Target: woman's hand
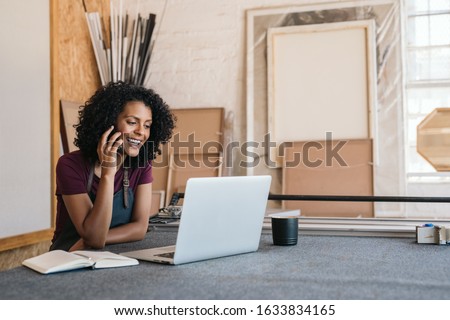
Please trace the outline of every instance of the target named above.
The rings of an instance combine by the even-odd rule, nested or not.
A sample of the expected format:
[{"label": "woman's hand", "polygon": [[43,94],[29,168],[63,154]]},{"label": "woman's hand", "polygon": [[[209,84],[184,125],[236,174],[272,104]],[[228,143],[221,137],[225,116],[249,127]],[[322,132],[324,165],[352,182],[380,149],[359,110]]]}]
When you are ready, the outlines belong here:
[{"label": "woman's hand", "polygon": [[118,164],[122,159],[119,158],[123,155],[118,155],[117,151],[119,147],[123,144],[122,133],[120,132],[116,132],[109,137],[109,136],[114,128],[112,125],[108,130],[103,133],[97,147],[97,151],[101,169],[103,174],[115,174]]}]

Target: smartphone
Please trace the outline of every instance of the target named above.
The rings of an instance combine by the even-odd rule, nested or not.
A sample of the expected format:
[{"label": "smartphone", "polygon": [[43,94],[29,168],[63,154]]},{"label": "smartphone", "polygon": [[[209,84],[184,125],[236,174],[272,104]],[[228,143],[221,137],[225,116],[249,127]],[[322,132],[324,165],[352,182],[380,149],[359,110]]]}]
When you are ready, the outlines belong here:
[{"label": "smartphone", "polygon": [[[108,136],[107,141],[109,141],[112,136],[113,135],[117,132],[119,132],[115,129],[117,128],[115,126],[114,128]],[[117,151],[118,153],[122,153],[123,151],[123,142],[122,145],[120,145]],[[119,136],[118,140],[120,138]]]}]

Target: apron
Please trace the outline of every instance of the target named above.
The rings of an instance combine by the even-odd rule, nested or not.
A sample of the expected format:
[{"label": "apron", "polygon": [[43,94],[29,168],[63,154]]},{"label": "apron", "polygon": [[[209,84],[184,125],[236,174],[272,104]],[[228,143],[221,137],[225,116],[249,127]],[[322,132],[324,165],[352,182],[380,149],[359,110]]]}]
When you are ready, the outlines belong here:
[{"label": "apron", "polygon": [[[123,188],[114,194],[113,199],[113,204],[112,217],[110,225],[110,229],[130,222],[134,200],[134,196],[132,191],[129,187],[128,170],[126,167],[124,173]],[[69,218],[59,236],[51,246],[49,250],[54,250],[58,249],[68,251],[80,238],[70,218]],[[92,182],[94,173],[94,168],[92,167],[90,171],[87,187],[87,192],[93,204],[96,197],[91,191]]]}]

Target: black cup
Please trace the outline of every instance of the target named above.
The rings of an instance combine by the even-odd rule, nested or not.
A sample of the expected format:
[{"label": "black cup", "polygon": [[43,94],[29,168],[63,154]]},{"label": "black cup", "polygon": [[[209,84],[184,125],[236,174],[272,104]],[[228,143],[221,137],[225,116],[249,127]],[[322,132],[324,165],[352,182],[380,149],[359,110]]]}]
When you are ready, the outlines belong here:
[{"label": "black cup", "polygon": [[274,216],[271,218],[272,230],[273,244],[282,246],[295,245],[297,244],[298,236],[298,217],[286,216],[280,216],[278,217]]}]

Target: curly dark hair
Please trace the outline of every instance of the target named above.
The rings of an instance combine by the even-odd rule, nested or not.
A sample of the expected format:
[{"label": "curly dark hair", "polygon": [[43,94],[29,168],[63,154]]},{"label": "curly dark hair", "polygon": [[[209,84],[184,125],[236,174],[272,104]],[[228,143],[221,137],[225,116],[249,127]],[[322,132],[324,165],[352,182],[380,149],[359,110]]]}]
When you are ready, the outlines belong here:
[{"label": "curly dark hair", "polygon": [[144,87],[119,81],[113,82],[99,88],[95,93],[85,104],[79,111],[79,123],[74,126],[76,129],[76,136],[74,143],[80,150],[83,155],[89,162],[94,163],[98,161],[97,146],[102,135],[107,129],[116,124],[118,116],[123,110],[127,103],[133,101],[138,101],[142,102],[152,110],[152,122],[150,130],[150,136],[145,146],[140,149],[138,157],[133,158],[129,157],[128,165],[133,168],[147,163],[161,153],[161,144],[166,144],[171,137],[176,120],[168,106],[159,95],[152,90]]}]

